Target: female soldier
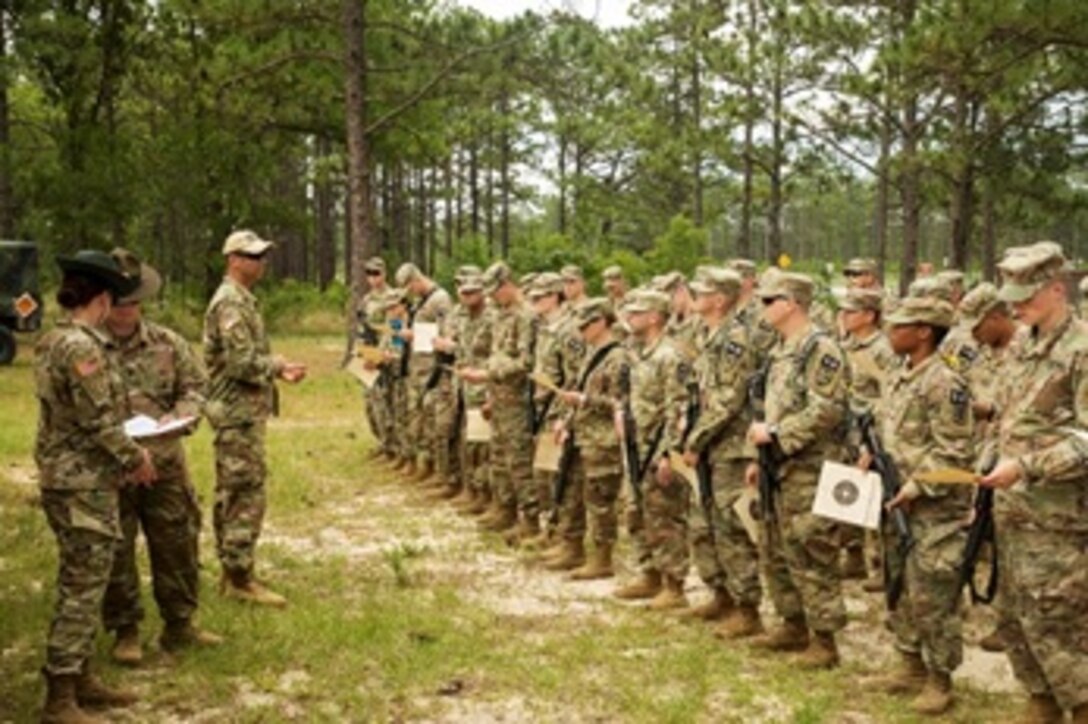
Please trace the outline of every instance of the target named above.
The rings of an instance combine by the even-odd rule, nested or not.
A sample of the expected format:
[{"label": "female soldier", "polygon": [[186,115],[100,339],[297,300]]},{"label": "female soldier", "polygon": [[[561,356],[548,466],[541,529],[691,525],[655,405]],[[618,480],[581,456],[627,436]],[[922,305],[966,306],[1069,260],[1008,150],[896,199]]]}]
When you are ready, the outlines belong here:
[{"label": "female soldier", "polygon": [[147,485],[157,476],[148,452],[134,443],[122,430],[126,396],[104,353],[104,338],[97,328],[109,314],[114,298],[133,292],[135,285],[107,253],[87,250],[57,261],[64,275],[56,301],[67,313],[66,318],[40,340],[36,349],[36,389],[40,410],[35,456],[40,475],[43,508],[58,545],[57,602],[48,637],[44,672],[48,689],[42,722],[95,722],[80,706],[124,706],[136,701],[131,693],[108,689],[90,674],[88,663],[120,529],[118,519],[118,488],[127,481]]}]

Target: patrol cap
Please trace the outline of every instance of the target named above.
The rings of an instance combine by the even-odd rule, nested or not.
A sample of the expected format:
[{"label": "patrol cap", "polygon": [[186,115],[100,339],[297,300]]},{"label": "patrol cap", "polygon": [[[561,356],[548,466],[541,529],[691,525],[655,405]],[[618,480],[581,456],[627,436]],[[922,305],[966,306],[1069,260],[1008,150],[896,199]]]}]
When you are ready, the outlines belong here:
[{"label": "patrol cap", "polygon": [[869,311],[878,312],[882,311],[884,298],[882,292],[872,289],[852,288],[847,290],[840,301],[840,308],[849,311]]},{"label": "patrol cap", "polygon": [[607,318],[611,313],[611,305],[607,299],[600,297],[594,297],[586,300],[579,304],[574,313],[576,324],[580,329],[597,320],[603,318]]},{"label": "patrol cap", "polygon": [[384,308],[388,309],[398,305],[403,305],[407,306],[408,302],[408,294],[406,290],[401,288],[389,288],[386,292],[383,298],[383,304]]},{"label": "patrol cap", "polygon": [[1029,246],[1010,251],[998,266],[1002,276],[1003,284],[998,293],[998,298],[1003,301],[1014,303],[1027,301],[1047,283],[1059,277],[1067,269],[1067,261],[1061,248],[1057,243],[1050,241],[1043,241]]},{"label": "patrol cap", "polygon": [[551,272],[545,272],[537,275],[533,285],[529,288],[527,293],[530,299],[535,299],[554,294],[558,295],[563,292],[563,277],[557,273]]},{"label": "patrol cap", "polygon": [[672,271],[671,272],[653,277],[650,287],[663,292],[672,293],[681,285],[686,283],[686,278],[680,271]]},{"label": "patrol cap", "polygon": [[921,297],[909,297],[902,300],[897,307],[886,319],[886,323],[890,325],[924,324],[936,327],[948,328],[952,326],[955,312],[951,304],[945,300],[925,296]]},{"label": "patrol cap", "polygon": [[908,287],[908,298],[931,298],[951,303],[953,292],[951,285],[943,282],[936,277],[916,278]]},{"label": "patrol cap", "polygon": [[118,298],[118,304],[130,304],[152,298],[158,294],[162,286],[162,277],[154,268],[143,262],[131,251],[121,248],[115,248],[109,254],[117,262],[125,275],[137,281],[137,287],[127,294]]},{"label": "patrol cap", "polygon": [[482,291],[484,287],[484,281],[481,274],[467,275],[461,277],[458,283],[458,292],[463,293],[473,293]]},{"label": "patrol cap", "polygon": [[264,254],[274,246],[274,242],[260,238],[256,233],[250,230],[239,230],[232,233],[226,238],[222,250],[222,255],[240,254],[257,256]]},{"label": "patrol cap", "polygon": [[754,261],[746,258],[735,258],[727,261],[726,266],[729,269],[736,272],[743,278],[751,278],[756,276],[757,271],[757,267]]},{"label": "patrol cap", "polygon": [[483,276],[484,289],[486,293],[492,294],[505,283],[514,281],[513,276],[513,271],[505,262],[499,261],[492,264],[485,272]]},{"label": "patrol cap", "polygon": [[584,275],[581,266],[570,264],[562,267],[560,272],[561,276],[565,281],[574,280],[584,280]]},{"label": "patrol cap", "polygon": [[844,274],[848,275],[867,274],[871,274],[876,275],[878,268],[876,260],[871,258],[859,258],[852,258],[844,268]]},{"label": "patrol cap", "polygon": [[955,269],[948,269],[940,271],[936,275],[936,279],[941,283],[953,285],[962,285],[964,281],[964,274],[961,270]]},{"label": "patrol cap", "polygon": [[650,289],[634,291],[627,296],[623,309],[624,313],[637,313],[656,312],[666,317],[670,314],[671,301],[669,296],[663,292]]},{"label": "patrol cap", "polygon": [[81,250],[70,256],[57,256],[56,261],[62,272],[76,274],[96,280],[117,297],[121,297],[132,293],[138,286],[139,280],[128,275],[111,255],[99,250]]},{"label": "patrol cap", "polygon": [[964,296],[959,307],[959,318],[962,323],[972,330],[994,309],[1004,303],[998,298],[998,289],[988,281],[978,285]]},{"label": "patrol cap", "polygon": [[479,266],[468,264],[470,265],[462,265],[458,267],[455,273],[455,280],[459,280],[470,277],[477,276],[482,276],[483,271]]},{"label": "patrol cap", "polygon": [[695,280],[691,286],[693,292],[697,295],[719,293],[731,296],[738,294],[742,280],[740,275],[736,272],[728,269],[718,268],[707,268],[700,277]]},{"label": "patrol cap", "polygon": [[787,297],[803,305],[807,305],[811,303],[815,290],[815,285],[812,279],[804,274],[780,271],[773,274],[764,276],[765,283],[760,283],[759,296],[764,300],[782,296]]},{"label": "patrol cap", "polygon": [[622,280],[624,277],[624,273],[622,269],[619,265],[611,265],[602,270],[602,279],[606,281]]},{"label": "patrol cap", "polygon": [[397,286],[404,287],[410,282],[422,277],[422,271],[414,264],[410,262],[406,262],[399,267],[395,275],[395,282]]},{"label": "patrol cap", "polygon": [[528,289],[534,284],[540,273],[534,271],[522,275],[518,280],[518,286],[524,289]]},{"label": "patrol cap", "polygon": [[771,266],[763,271],[758,280],[758,286],[761,290],[772,284],[777,276],[783,273],[781,269],[775,266]]},{"label": "patrol cap", "polygon": [[386,264],[383,258],[379,256],[372,256],[364,264],[364,271],[368,271],[379,272],[385,275],[386,271]]}]

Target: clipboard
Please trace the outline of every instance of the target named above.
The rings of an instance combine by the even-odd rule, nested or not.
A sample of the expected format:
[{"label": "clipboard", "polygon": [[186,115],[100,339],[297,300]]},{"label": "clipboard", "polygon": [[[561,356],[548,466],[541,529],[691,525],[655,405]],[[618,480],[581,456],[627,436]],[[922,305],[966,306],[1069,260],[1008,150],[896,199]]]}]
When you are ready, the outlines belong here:
[{"label": "clipboard", "polygon": [[438,334],[438,324],[430,322],[415,322],[412,326],[412,351],[415,353],[425,354],[434,352],[434,341]]},{"label": "clipboard", "polygon": [[385,355],[383,350],[379,347],[367,345],[363,345],[356,349],[356,356],[366,362],[374,364],[382,364],[385,360]]},{"label": "clipboard", "polygon": [[753,544],[759,546],[760,526],[753,513],[753,508],[758,502],[758,491],[746,485],[742,493],[733,505],[733,509]]},{"label": "clipboard", "polygon": [[376,369],[366,369],[363,359],[357,356],[352,358],[349,362],[346,368],[349,373],[362,383],[365,389],[369,390],[373,388],[377,381],[380,375],[380,370]]},{"label": "clipboard", "polygon": [[555,443],[554,435],[549,432],[538,434],[534,452],[533,469],[553,473],[558,473],[562,447]]},{"label": "clipboard", "polygon": [[491,438],[491,427],[489,422],[485,419],[481,408],[476,407],[466,409],[466,442],[478,443],[489,442]]},{"label": "clipboard", "polygon": [[695,468],[686,464],[682,455],[670,455],[669,460],[672,471],[684,479],[690,487],[695,500],[700,500],[700,494],[698,476]]},{"label": "clipboard", "polygon": [[538,372],[534,372],[529,377],[532,382],[538,387],[553,393],[557,393],[561,391],[560,387],[546,374]]},{"label": "clipboard", "polygon": [[981,476],[973,471],[955,468],[942,468],[929,471],[915,473],[912,477],[916,482],[924,484],[963,485],[976,485]]}]

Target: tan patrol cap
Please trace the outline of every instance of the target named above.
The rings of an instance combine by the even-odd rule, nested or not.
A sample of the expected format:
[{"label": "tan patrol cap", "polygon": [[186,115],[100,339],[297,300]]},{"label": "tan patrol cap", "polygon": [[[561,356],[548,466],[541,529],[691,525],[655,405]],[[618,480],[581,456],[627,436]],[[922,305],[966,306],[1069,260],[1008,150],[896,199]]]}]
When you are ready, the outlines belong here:
[{"label": "tan patrol cap", "polygon": [[513,272],[505,262],[499,261],[492,264],[485,272],[483,276],[484,289],[486,293],[492,294],[505,283],[509,282],[514,283]]},{"label": "tan patrol cap", "polygon": [[878,269],[878,265],[875,259],[869,258],[852,258],[844,268],[844,274],[876,274]]},{"label": "tan patrol cap", "polygon": [[998,298],[998,289],[988,281],[978,285],[964,296],[959,307],[959,321],[972,330],[994,309],[1004,303]]},{"label": "tan patrol cap", "polygon": [[461,276],[456,287],[459,293],[471,293],[483,291],[484,286],[484,282],[481,274],[470,275]]},{"label": "tan patrol cap", "polygon": [[530,299],[537,299],[553,294],[557,295],[563,293],[563,277],[557,273],[551,272],[544,272],[537,275],[533,284],[528,290],[527,294]]},{"label": "tan patrol cap", "polygon": [[421,270],[414,264],[410,262],[406,262],[399,267],[395,275],[395,282],[397,286],[404,287],[410,282],[423,276]]},{"label": "tan patrol cap", "polygon": [[737,272],[727,269],[712,267],[704,270],[701,276],[694,281],[691,286],[693,293],[700,295],[719,293],[731,296],[738,295],[742,281],[741,277]]},{"label": "tan patrol cap", "polygon": [[735,258],[727,261],[726,266],[729,269],[738,273],[743,278],[751,278],[756,276],[757,272],[757,267],[754,261],[746,258]]},{"label": "tan patrol cap", "polygon": [[1067,261],[1060,245],[1051,241],[1043,241],[1029,246],[1010,249],[998,266],[1002,276],[1003,284],[998,293],[998,298],[1003,301],[1014,303],[1026,302],[1047,283],[1059,277],[1067,268]]},{"label": "tan patrol cap", "polygon": [[569,264],[562,267],[560,273],[564,280],[584,280],[584,275],[580,266],[572,264]]},{"label": "tan patrol cap", "polygon": [[936,277],[924,277],[915,279],[908,288],[908,298],[931,298],[951,303],[953,294],[951,285],[942,281]]},{"label": "tan patrol cap", "polygon": [[674,292],[680,285],[686,283],[685,275],[678,271],[671,271],[671,272],[653,277],[650,286],[654,289],[665,292],[670,293]]},{"label": "tan patrol cap", "polygon": [[931,297],[909,297],[902,300],[897,307],[886,319],[888,325],[924,324],[937,327],[949,328],[952,326],[955,312],[951,304],[944,300]]},{"label": "tan patrol cap", "polygon": [[383,258],[379,256],[373,256],[364,263],[364,271],[375,271],[384,274],[387,269],[386,264]]},{"label": "tan patrol cap", "polygon": [[945,284],[958,285],[962,285],[964,281],[964,274],[961,270],[955,269],[948,269],[938,272],[936,275],[937,280]]},{"label": "tan patrol cap", "polygon": [[608,317],[611,311],[611,306],[609,300],[599,297],[584,300],[575,310],[574,315],[578,328],[584,327],[598,319]]},{"label": "tan patrol cap", "polygon": [[264,254],[274,246],[274,242],[260,238],[256,233],[250,230],[239,230],[230,234],[225,240],[222,251],[224,257],[233,254],[256,255]]},{"label": "tan patrol cap", "polygon": [[540,276],[540,273],[534,271],[522,275],[518,280],[518,286],[524,289],[530,288]]},{"label": "tan patrol cap", "polygon": [[846,292],[841,301],[841,309],[849,311],[871,311],[878,312],[882,311],[884,296],[880,291],[872,289],[852,288]]},{"label": "tan patrol cap", "polygon": [[761,283],[758,293],[761,299],[768,299],[780,296],[787,297],[803,305],[807,305],[811,303],[815,290],[815,284],[809,276],[799,273],[779,271],[772,275],[764,275],[765,283]]},{"label": "tan patrol cap", "polygon": [[466,278],[482,276],[483,271],[477,265],[462,265],[457,268],[454,277],[455,283],[459,284]]},{"label": "tan patrol cap", "polygon": [[624,313],[634,313],[657,312],[667,317],[671,309],[671,301],[669,296],[663,292],[650,289],[641,289],[628,295],[623,308]]},{"label": "tan patrol cap", "polygon": [[623,269],[618,265],[612,265],[605,268],[602,272],[602,279],[606,281],[622,280],[624,277]]}]

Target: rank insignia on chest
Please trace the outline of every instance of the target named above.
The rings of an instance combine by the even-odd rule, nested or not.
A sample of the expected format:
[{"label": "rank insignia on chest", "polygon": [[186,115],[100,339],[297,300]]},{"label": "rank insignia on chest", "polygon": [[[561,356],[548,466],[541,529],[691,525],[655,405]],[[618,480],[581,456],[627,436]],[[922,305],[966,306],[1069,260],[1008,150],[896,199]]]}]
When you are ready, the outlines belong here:
[{"label": "rank insignia on chest", "polygon": [[726,355],[733,357],[739,357],[744,353],[744,348],[739,344],[733,341],[729,341],[726,345],[724,350]]},{"label": "rank insignia on chest", "polygon": [[958,357],[967,363],[972,363],[977,359],[978,353],[974,349],[965,346],[959,350]]},{"label": "rank insignia on chest", "polygon": [[692,373],[692,368],[687,363],[679,363],[676,370],[677,380],[681,385],[685,385],[690,378]]},{"label": "rank insignia on chest", "polygon": [[956,387],[950,391],[949,400],[953,410],[954,420],[961,425],[967,421],[967,413],[969,402],[969,395],[965,389]]}]

